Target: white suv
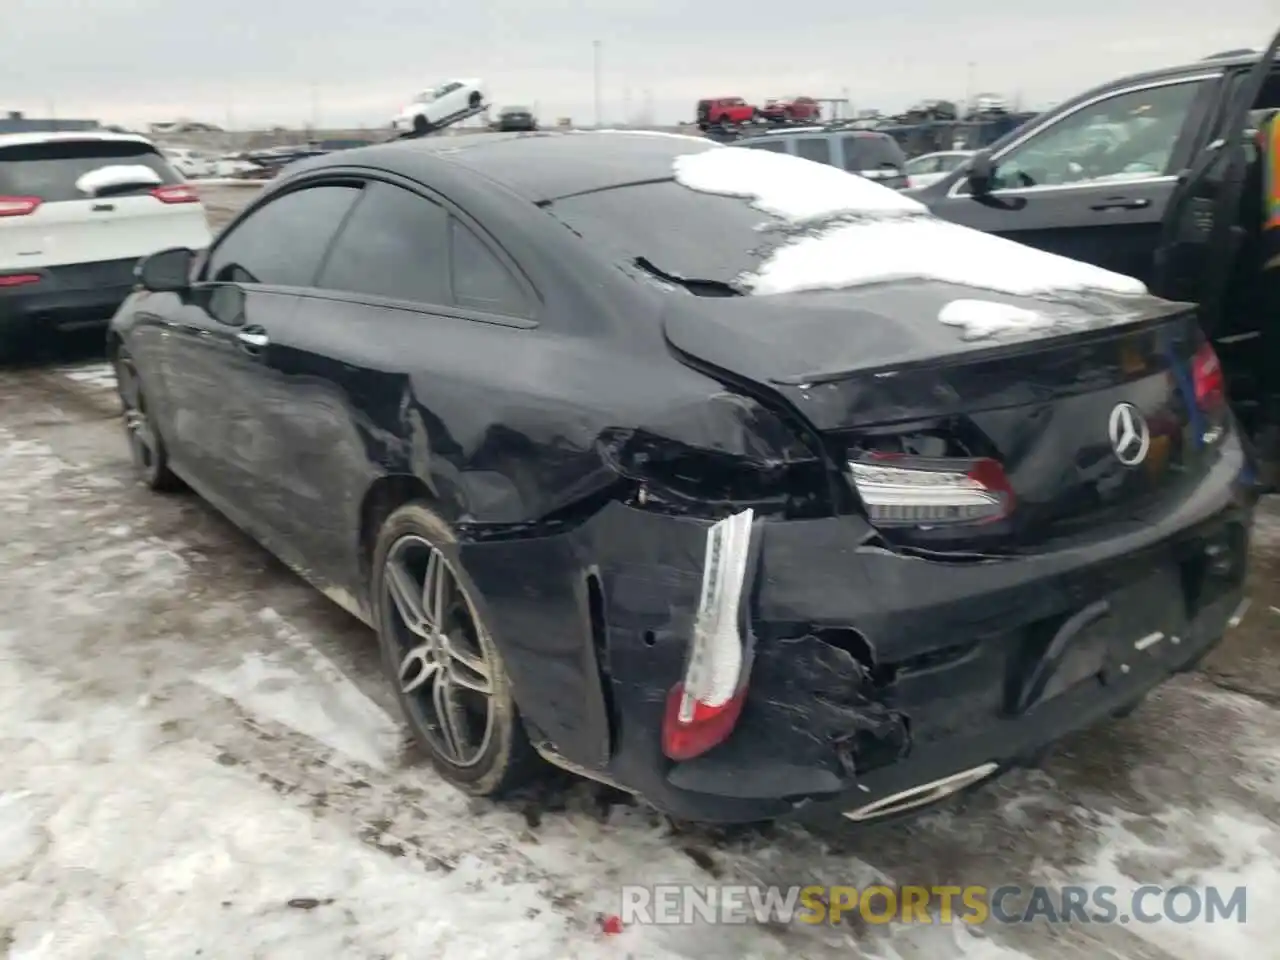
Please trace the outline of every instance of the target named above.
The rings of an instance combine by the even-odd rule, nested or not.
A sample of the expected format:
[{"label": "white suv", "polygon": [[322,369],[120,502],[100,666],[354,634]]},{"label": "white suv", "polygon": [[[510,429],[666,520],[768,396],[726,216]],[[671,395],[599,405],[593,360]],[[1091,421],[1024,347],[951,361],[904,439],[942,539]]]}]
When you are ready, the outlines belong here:
[{"label": "white suv", "polygon": [[167,247],[206,248],[212,239],[198,195],[149,140],[137,135],[92,132],[0,134],[0,355],[15,342],[43,329],[61,329],[106,323],[134,286],[134,268],[140,258]]}]

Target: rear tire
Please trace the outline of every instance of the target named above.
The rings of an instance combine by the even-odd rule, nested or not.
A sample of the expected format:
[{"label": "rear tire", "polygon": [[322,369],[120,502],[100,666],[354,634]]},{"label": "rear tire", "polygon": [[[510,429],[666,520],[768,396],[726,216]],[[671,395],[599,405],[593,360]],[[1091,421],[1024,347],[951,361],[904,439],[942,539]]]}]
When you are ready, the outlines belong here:
[{"label": "rear tire", "polygon": [[170,492],[182,489],[185,485],[169,467],[167,449],[149,412],[146,396],[139,374],[128,350],[120,346],[113,359],[125,428],[136,477],[150,489],[161,492]]},{"label": "rear tire", "polygon": [[474,109],[480,107],[483,101],[483,97],[479,91],[474,91],[469,97],[469,106]]},{"label": "rear tire", "polygon": [[392,513],[380,529],[373,553],[370,596],[384,665],[411,733],[442,777],[472,796],[498,796],[526,783],[538,773],[543,763],[527,738],[499,652],[455,567],[454,535],[446,523],[422,503],[408,503]]}]

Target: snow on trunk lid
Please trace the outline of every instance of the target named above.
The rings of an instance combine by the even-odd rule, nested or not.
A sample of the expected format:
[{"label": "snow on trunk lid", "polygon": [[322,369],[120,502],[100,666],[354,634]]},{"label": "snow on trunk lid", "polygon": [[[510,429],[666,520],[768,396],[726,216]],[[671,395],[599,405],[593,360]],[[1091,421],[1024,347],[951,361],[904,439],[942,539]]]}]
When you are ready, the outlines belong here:
[{"label": "snow on trunk lid", "polygon": [[[1140,280],[948,222],[934,216],[923,203],[861,177],[788,155],[747,149],[709,150],[674,159],[675,181],[694,191],[742,198],[761,212],[785,219],[797,232],[770,252],[758,269],[738,280],[751,294],[762,295],[846,288],[893,281],[930,280],[1018,296],[1046,297],[1095,292],[1134,297],[1148,296],[1147,288]],[[970,299],[940,313],[940,322],[964,327],[968,336],[991,336],[1048,324],[1033,311],[1009,310],[1007,305]]]}]

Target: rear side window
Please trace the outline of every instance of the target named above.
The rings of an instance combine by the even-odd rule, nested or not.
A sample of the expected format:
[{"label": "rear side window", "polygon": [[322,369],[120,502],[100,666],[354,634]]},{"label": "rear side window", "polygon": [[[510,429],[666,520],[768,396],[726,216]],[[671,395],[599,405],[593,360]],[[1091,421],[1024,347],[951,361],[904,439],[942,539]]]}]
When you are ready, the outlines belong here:
[{"label": "rear side window", "polygon": [[797,139],[797,155],[805,159],[825,164],[831,164],[830,142],[827,138],[803,137]]},{"label": "rear side window", "polygon": [[382,183],[371,183],[337,239],[316,285],[324,289],[427,304],[449,303],[448,246],[448,214],[439,205],[401,188]]},{"label": "rear side window", "polygon": [[847,135],[842,138],[844,170],[854,172],[892,168],[902,170],[907,158],[895,140],[887,136],[869,136]]},{"label": "rear side window", "polygon": [[[76,186],[76,181],[85,174],[106,166],[145,166],[159,177],[162,185],[181,183],[182,179],[159,152],[149,144],[126,141],[76,140],[47,142],[0,148],[0,196],[38,197],[46,203],[89,199]],[[137,188],[116,190],[112,193],[145,192],[158,185],[150,182]]]},{"label": "rear side window", "polygon": [[787,153],[787,144],[785,140],[764,140],[760,141],[746,141],[735,145],[756,149],[764,150],[772,152]]},{"label": "rear side window", "polygon": [[252,212],[229,232],[215,247],[209,259],[206,277],[215,282],[255,283],[304,287],[312,286],[327,248],[337,228],[360,195],[359,187],[325,185],[301,189],[271,200]]},{"label": "rear side window", "polygon": [[452,279],[454,300],[460,306],[505,316],[522,316],[528,312],[522,287],[492,251],[468,228],[455,218],[450,218]]}]

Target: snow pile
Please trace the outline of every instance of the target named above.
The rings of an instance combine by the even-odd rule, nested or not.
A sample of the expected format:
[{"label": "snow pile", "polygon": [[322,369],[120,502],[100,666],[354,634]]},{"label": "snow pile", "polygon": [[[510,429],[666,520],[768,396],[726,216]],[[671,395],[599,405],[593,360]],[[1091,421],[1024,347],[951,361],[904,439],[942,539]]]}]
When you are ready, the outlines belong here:
[{"label": "snow pile", "polygon": [[[800,235],[773,250],[755,273],[739,279],[745,287],[757,295],[846,288],[899,280],[932,280],[1024,296],[1090,291],[1140,297],[1149,291],[1139,280],[941,220],[928,213],[925,206],[899,192],[832,167],[786,155],[740,148],[683,155],[674,160],[675,180],[695,191],[745,199],[758,209],[804,229]],[[975,301],[964,301],[941,321],[990,332],[1031,323],[1041,325],[1041,318],[1032,312],[974,307]]]},{"label": "snow pile", "polygon": [[1051,326],[1053,321],[1044,314],[1009,304],[983,300],[961,299],[949,302],[939,313],[938,319],[944,324],[963,328],[965,338],[978,338],[995,335],[1010,329],[1028,330]]}]

